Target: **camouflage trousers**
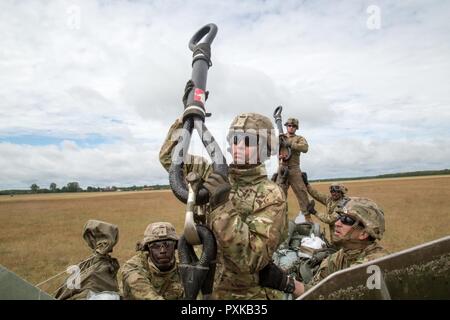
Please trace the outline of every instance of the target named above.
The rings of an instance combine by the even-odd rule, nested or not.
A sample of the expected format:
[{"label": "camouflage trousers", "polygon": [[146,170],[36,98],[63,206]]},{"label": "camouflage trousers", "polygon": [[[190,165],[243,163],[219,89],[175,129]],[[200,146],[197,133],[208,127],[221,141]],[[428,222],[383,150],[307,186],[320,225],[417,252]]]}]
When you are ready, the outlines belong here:
[{"label": "camouflage trousers", "polygon": [[289,186],[292,188],[296,197],[301,211],[306,213],[307,209],[307,205],[309,202],[307,190],[302,178],[300,168],[298,167],[289,168],[288,177],[286,182],[282,186],[283,190],[287,197]]}]

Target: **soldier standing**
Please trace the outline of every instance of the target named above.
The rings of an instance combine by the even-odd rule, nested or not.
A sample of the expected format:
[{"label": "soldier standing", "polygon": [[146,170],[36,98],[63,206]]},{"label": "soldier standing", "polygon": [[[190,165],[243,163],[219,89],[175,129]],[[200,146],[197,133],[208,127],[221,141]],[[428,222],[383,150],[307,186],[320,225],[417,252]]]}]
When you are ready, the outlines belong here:
[{"label": "soldier standing", "polygon": [[[287,132],[284,136],[286,146],[291,148],[291,156],[287,161],[283,161],[283,165],[288,167],[288,174],[287,181],[282,185],[287,197],[289,186],[291,186],[297,199],[300,209],[299,215],[295,218],[295,223],[300,223],[304,222],[306,212],[308,203],[309,203],[307,191],[302,178],[300,166],[300,154],[308,152],[308,144],[305,138],[295,133],[299,126],[298,119],[293,118],[289,118],[285,124]],[[311,219],[308,216],[307,220],[311,223]]]},{"label": "soldier standing", "polygon": [[145,231],[143,240],[137,243],[137,249],[138,253],[124,264],[121,268],[119,274],[119,285],[124,299],[150,300],[169,300],[182,299],[183,295],[183,290],[178,271],[175,255],[175,250],[178,239],[173,225],[167,222],[159,222],[148,225]]},{"label": "soldier standing", "polygon": [[[216,173],[211,173],[207,176],[204,186],[210,193],[209,206],[206,219],[208,227],[214,232],[218,246],[218,269],[213,296],[218,299],[272,299],[281,297],[280,292],[259,286],[259,271],[265,267],[271,260],[272,255],[278,246],[287,237],[287,213],[286,198],[281,188],[276,184],[268,179],[264,163],[270,156],[276,153],[274,145],[275,137],[274,129],[270,119],[262,115],[254,113],[242,113],[232,121],[227,138],[230,146],[233,162],[229,167],[229,177],[224,177]],[[165,141],[160,154],[160,161],[167,169],[167,160],[176,144]],[[210,166],[198,164],[190,168],[198,169],[197,173],[204,177],[206,172],[211,171]],[[179,120],[177,127],[181,128],[182,124]]]},{"label": "soldier standing", "polygon": [[383,210],[374,202],[368,198],[351,197],[342,209],[336,210],[339,217],[335,224],[335,228],[333,242],[339,249],[336,253],[331,254],[322,261],[318,270],[315,274],[311,282],[307,284],[294,280],[278,267],[274,264],[269,264],[261,273],[261,284],[273,288],[286,288],[286,282],[296,298],[331,274],[338,271],[355,265],[360,264],[379,258],[389,253],[377,242],[381,240],[385,230],[385,222]]}]

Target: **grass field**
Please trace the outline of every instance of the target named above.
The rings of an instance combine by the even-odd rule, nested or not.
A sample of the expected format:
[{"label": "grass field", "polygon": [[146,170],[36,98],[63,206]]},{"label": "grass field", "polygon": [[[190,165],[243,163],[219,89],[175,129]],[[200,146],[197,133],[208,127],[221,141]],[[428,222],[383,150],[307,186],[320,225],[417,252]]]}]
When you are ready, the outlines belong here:
[{"label": "grass field", "polygon": [[[170,191],[148,191],[146,192],[84,193],[73,194],[0,196],[0,224],[3,230],[0,234],[0,263],[34,284],[38,283],[64,270],[69,265],[74,264],[90,255],[90,250],[81,236],[83,225],[90,219],[97,219],[119,225],[119,241],[114,249],[113,256],[117,257],[121,263],[133,255],[136,242],[141,238],[147,224],[158,221],[171,221],[180,233],[184,224],[184,205],[177,200]],[[351,196],[364,196],[373,199],[384,208],[386,220],[386,232],[382,243],[391,253],[445,236],[450,234],[450,176],[431,176],[429,177],[365,180],[345,182]],[[295,217],[299,209],[294,195],[289,193],[289,215],[291,219]],[[323,192],[327,192],[329,183],[315,183],[314,187]],[[43,286],[44,290],[50,291],[54,286],[51,282],[49,287]],[[319,211],[324,208],[318,205]]]}]

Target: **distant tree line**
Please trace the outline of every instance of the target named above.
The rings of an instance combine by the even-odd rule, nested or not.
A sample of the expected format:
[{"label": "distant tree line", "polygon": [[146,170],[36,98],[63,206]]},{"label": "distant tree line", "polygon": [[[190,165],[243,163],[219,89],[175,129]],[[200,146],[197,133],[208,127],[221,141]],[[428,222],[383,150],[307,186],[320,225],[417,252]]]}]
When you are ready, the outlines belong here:
[{"label": "distant tree line", "polygon": [[61,187],[63,188],[58,188],[57,184],[53,182],[49,185],[49,188],[41,188],[35,183],[33,183],[30,187],[30,193],[50,193],[71,192],[82,192],[84,191],[80,186],[78,182],[70,182],[65,186]]},{"label": "distant tree line", "polygon": [[[151,185],[124,187],[111,186],[105,187],[98,187],[88,186],[85,190],[81,188],[78,182],[70,182],[65,186],[58,188],[56,183],[52,182],[48,188],[40,188],[35,182],[31,185],[29,190],[13,190],[15,189],[7,190],[0,190],[0,195],[28,194],[37,193],[53,193],[76,192],[105,192],[128,191],[135,191],[156,190],[169,189],[171,185]],[[445,169],[443,170],[436,170],[420,171],[386,174],[374,176],[367,176],[343,178],[327,179],[322,179],[310,180],[313,182],[338,181],[352,180],[371,179],[393,178],[404,177],[439,175],[450,175],[450,169]]]},{"label": "distant tree line", "polygon": [[169,189],[171,185],[147,185],[141,186],[121,187],[113,186],[101,187],[97,187],[89,186],[83,189],[78,182],[70,182],[66,185],[60,188],[58,187],[56,183],[52,182],[48,188],[42,188],[34,182],[31,186],[29,190],[17,190],[13,189],[9,190],[1,190],[0,195],[28,194],[48,193],[85,192],[105,192],[128,191],[137,191],[152,190]]},{"label": "distant tree line", "polygon": [[443,170],[435,170],[421,171],[407,172],[399,173],[385,174],[373,176],[366,176],[354,177],[340,178],[326,179],[322,179],[310,180],[313,182],[337,181],[354,180],[377,179],[391,178],[412,177],[421,176],[444,175],[450,175],[450,169],[445,169]]}]

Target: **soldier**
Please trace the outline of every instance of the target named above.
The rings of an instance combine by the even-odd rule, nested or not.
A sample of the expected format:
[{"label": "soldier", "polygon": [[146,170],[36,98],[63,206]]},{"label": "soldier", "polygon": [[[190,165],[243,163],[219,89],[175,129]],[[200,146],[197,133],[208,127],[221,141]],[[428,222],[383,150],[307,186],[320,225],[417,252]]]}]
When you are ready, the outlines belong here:
[{"label": "soldier", "polygon": [[[300,153],[304,153],[308,152],[308,144],[305,138],[295,134],[295,133],[299,126],[298,119],[293,118],[289,118],[285,124],[288,133],[284,135],[284,139],[286,139],[286,146],[291,148],[291,158],[287,161],[283,161],[284,165],[288,167],[288,176],[287,181],[283,185],[286,196],[290,185],[291,186],[296,196],[300,209],[300,214],[296,217],[295,222],[298,223],[304,222],[304,216],[307,211],[307,206],[309,202],[307,191],[301,176],[300,161]],[[310,217],[307,221],[311,222]]]},{"label": "soldier", "polygon": [[137,249],[138,253],[124,264],[120,270],[119,275],[119,283],[122,295],[126,299],[151,300],[170,300],[181,299],[183,296],[183,288],[179,276],[175,255],[175,250],[178,239],[175,229],[171,223],[165,222],[159,222],[148,225],[145,231],[143,240],[137,243]]},{"label": "soldier", "polygon": [[[277,153],[273,144],[275,140],[274,130],[271,122],[267,117],[254,113],[242,113],[232,121],[227,138],[230,146],[233,162],[229,167],[229,177],[223,177],[219,174],[211,173],[207,176],[204,186],[210,193],[209,207],[207,214],[207,225],[214,233],[218,246],[218,269],[213,296],[218,299],[266,299],[281,298],[280,292],[258,286],[258,274],[271,260],[272,255],[278,246],[287,237],[287,213],[286,198],[281,188],[276,184],[268,179],[264,163],[271,155]],[[160,154],[161,163],[167,170],[167,160],[176,144],[165,142]],[[211,172],[210,166],[196,164],[197,173],[205,177],[205,172]],[[178,120],[171,130],[177,127],[181,128],[182,123]]]},{"label": "soldier", "polygon": [[352,197],[341,210],[337,210],[339,217],[335,224],[334,243],[339,249],[336,253],[331,254],[322,261],[318,270],[309,284],[305,284],[290,277],[278,267],[273,264],[269,264],[261,273],[261,284],[273,288],[287,288],[297,297],[329,275],[335,272],[355,265],[364,263],[389,254],[378,242],[384,234],[385,228],[384,212],[376,203],[369,199],[365,198]]},{"label": "soldier", "polygon": [[335,210],[343,207],[350,199],[347,195],[348,189],[342,184],[336,183],[332,183],[329,188],[330,195],[323,194],[312,187],[309,183],[307,175],[304,171],[302,174],[303,181],[307,188],[308,193],[316,200],[326,206],[326,212],[317,212],[314,207],[315,203],[312,200],[308,206],[308,214],[313,214],[320,220],[325,223],[329,226],[328,230],[331,240],[334,233],[334,224],[338,219],[339,217]]}]

